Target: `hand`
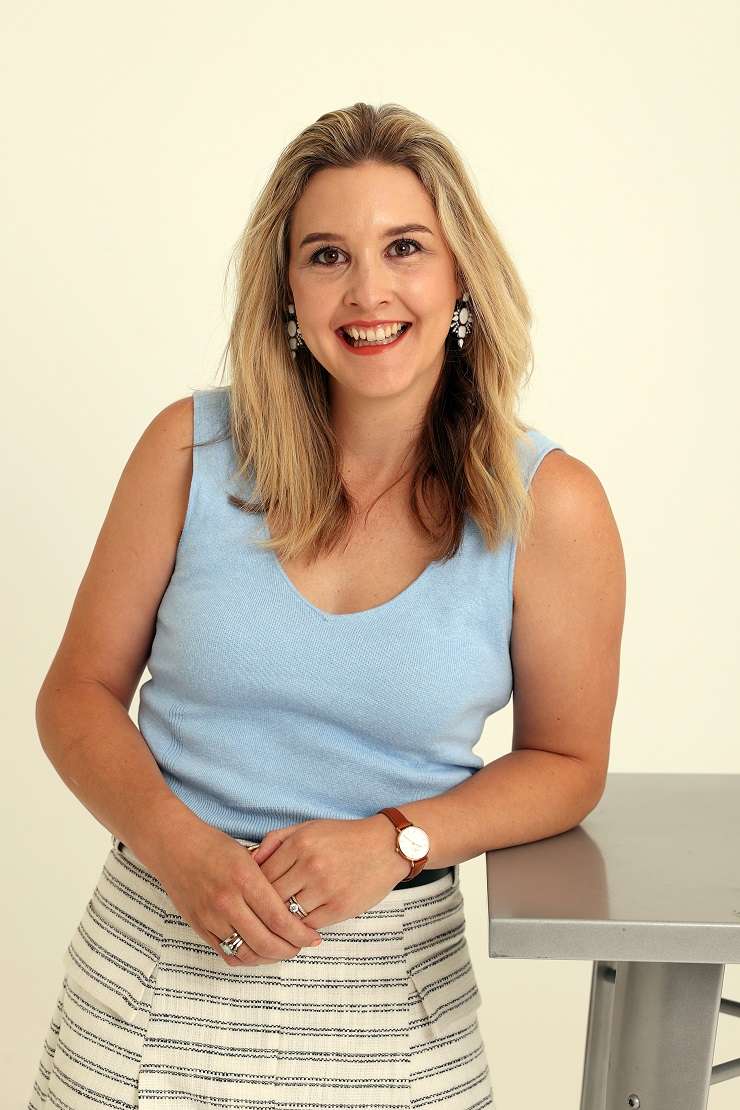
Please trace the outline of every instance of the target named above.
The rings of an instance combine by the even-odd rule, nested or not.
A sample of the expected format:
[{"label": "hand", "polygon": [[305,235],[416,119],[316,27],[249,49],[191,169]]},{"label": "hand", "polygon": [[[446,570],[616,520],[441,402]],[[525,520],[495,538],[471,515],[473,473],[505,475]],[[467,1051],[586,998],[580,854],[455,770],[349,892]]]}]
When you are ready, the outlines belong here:
[{"label": "hand", "polygon": [[[180,914],[203,940],[228,964],[234,966],[273,963],[295,956],[301,948],[321,939],[320,934],[289,910],[281,894],[275,890],[245,846],[226,834],[189,814],[186,821],[171,821],[156,840],[154,872]],[[225,954],[218,943],[235,931],[240,934],[244,942],[233,956]]]},{"label": "hand", "polygon": [[382,900],[397,883],[407,877],[412,864],[395,850],[396,830],[384,814],[375,814],[368,818],[344,820],[324,819],[312,820],[270,831],[251,855],[284,903],[293,895],[307,913],[303,923],[315,928],[340,922],[359,915]]}]

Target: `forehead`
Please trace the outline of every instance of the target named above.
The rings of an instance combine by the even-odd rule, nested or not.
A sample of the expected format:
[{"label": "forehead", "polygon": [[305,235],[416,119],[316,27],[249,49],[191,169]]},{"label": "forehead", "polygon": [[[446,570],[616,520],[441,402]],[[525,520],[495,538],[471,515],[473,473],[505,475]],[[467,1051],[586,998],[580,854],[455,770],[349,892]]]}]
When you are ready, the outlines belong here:
[{"label": "forehead", "polygon": [[338,234],[380,234],[382,230],[393,225],[414,222],[424,223],[434,231],[438,230],[436,216],[431,198],[413,171],[404,166],[392,166],[374,163],[365,163],[354,167],[326,167],[314,173],[293,210],[291,224],[291,244],[295,245],[304,234],[320,230],[330,230]]}]

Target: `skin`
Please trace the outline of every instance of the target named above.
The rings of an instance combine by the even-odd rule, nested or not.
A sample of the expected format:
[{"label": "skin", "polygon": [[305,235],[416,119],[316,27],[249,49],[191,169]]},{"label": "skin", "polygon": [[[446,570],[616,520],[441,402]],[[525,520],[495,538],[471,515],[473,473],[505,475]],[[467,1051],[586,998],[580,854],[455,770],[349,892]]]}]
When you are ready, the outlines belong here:
[{"label": "skin", "polygon": [[[443,365],[445,343],[457,299],[463,291],[456,279],[454,258],[445,242],[430,197],[414,173],[406,167],[367,163],[352,168],[325,168],[314,174],[294,209],[290,235],[289,284],[304,342],[329,374],[332,424],[340,445],[343,473],[348,483],[366,491],[386,488],[400,473]],[[343,347],[334,332],[338,326],[354,319],[408,320],[414,325],[397,347],[368,358],[357,357]],[[386,229],[407,224],[424,224],[432,233],[410,231],[402,235],[385,235]],[[305,234],[328,230],[340,237],[300,246]],[[422,249],[397,242],[405,238],[416,240]]]}]

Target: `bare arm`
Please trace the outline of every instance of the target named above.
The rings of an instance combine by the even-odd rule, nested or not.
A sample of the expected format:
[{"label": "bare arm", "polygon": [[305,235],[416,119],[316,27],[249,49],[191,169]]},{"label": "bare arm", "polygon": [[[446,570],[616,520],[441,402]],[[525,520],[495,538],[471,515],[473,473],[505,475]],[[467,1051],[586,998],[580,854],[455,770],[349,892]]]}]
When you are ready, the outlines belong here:
[{"label": "bare arm", "polygon": [[[447,793],[399,806],[404,814],[428,831],[431,844],[428,868],[449,866],[490,850],[542,839],[577,826],[599,802],[606,781],[612,721],[617,696],[626,586],[623,552],[618,530],[603,487],[589,467],[563,451],[553,451],[542,460],[531,485],[535,511],[532,529],[516,557],[513,624],[510,649],[514,679],[514,729],[512,751],[488,764]],[[380,834],[393,851],[396,831],[383,815],[376,816]]]},{"label": "bare arm", "polygon": [[174,832],[199,820],[169,789],[145,741],[127,713],[150,652],[159,604],[170,578],[187,505],[192,468],[192,398],[175,401],[158,414],[143,433],[123,471],[78,592],[62,640],[36,699],[36,723],[43,750],[69,789],[103,825],[127,843],[146,866],[152,863],[165,828]]},{"label": "bare arm", "polygon": [[98,680],[72,680],[61,677],[56,685],[53,678],[47,678],[36,708],[37,727],[44,751],[66,785],[101,824],[130,846],[137,857],[152,871],[158,872],[157,860],[164,847],[162,837],[164,831],[174,835],[177,827],[185,828],[198,819],[170,790],[140,732],[129,716],[126,708]]},{"label": "bare arm", "polygon": [[[192,474],[193,400],[188,397],[165,408],[145,430],[122,474],[79,590],[61,643],[37,698],[37,723],[43,749],[68,787],[99,821],[125,843],[162,884],[176,910],[226,964],[235,965],[273,962],[294,956],[301,947],[322,941],[319,932],[298,918],[238,841],[199,818],[169,789],[142,735],[127,713],[151,649],[161,599],[171,578],[186,512]],[[235,955],[224,955],[219,942],[235,929],[245,941]]]}]

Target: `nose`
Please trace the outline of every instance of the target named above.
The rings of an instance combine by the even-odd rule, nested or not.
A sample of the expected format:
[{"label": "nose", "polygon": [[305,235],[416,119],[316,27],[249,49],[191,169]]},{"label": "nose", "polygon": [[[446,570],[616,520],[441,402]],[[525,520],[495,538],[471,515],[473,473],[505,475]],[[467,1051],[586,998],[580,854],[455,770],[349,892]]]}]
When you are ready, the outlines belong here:
[{"label": "nose", "polygon": [[344,302],[354,308],[369,312],[378,305],[391,303],[394,297],[393,286],[393,275],[389,273],[387,265],[373,252],[357,258],[348,271]]}]

